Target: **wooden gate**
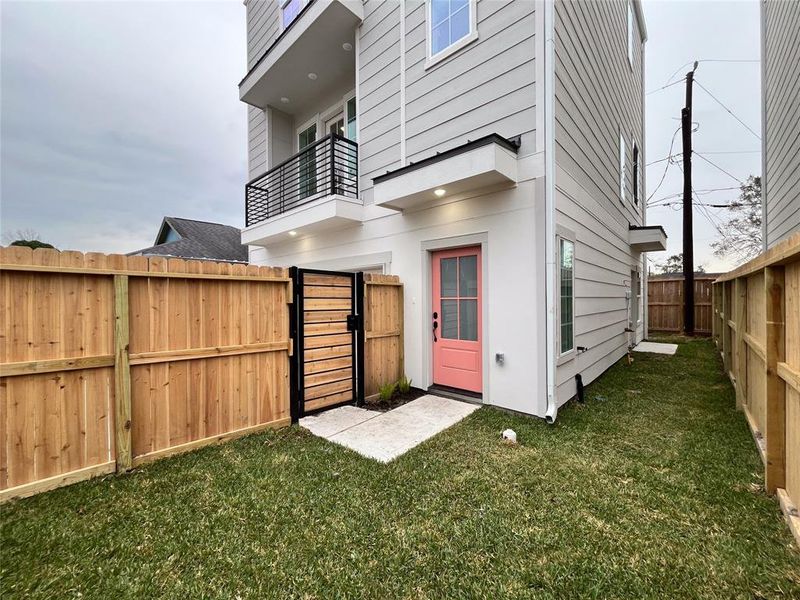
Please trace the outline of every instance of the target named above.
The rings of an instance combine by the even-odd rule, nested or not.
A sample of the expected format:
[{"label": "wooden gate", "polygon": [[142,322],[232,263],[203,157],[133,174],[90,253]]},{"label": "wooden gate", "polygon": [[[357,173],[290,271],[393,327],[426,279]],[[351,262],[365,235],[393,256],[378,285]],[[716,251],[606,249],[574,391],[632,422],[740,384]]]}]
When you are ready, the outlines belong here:
[{"label": "wooden gate", "polygon": [[296,383],[293,387],[292,420],[316,411],[346,404],[361,404],[363,400],[363,326],[363,274],[292,268],[295,300],[290,324],[295,347],[292,378]]}]

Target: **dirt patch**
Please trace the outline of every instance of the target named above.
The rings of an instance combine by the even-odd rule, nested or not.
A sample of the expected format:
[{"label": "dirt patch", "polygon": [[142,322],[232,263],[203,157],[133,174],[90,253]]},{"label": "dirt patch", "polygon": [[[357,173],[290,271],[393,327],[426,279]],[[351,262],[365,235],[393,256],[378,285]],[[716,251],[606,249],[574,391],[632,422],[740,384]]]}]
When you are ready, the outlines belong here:
[{"label": "dirt patch", "polygon": [[407,393],[396,392],[390,400],[382,400],[377,397],[372,400],[367,400],[364,407],[371,410],[375,410],[385,412],[403,405],[427,394],[427,392],[421,389],[412,387]]}]

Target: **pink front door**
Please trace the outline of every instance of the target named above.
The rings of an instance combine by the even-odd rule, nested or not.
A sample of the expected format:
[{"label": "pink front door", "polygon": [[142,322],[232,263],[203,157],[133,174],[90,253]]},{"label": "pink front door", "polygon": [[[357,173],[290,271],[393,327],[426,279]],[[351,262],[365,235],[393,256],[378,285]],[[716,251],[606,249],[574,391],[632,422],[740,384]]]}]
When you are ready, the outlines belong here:
[{"label": "pink front door", "polygon": [[482,389],[482,330],[481,291],[482,283],[480,246],[433,252],[432,257],[432,309],[433,379],[435,384],[481,393]]}]

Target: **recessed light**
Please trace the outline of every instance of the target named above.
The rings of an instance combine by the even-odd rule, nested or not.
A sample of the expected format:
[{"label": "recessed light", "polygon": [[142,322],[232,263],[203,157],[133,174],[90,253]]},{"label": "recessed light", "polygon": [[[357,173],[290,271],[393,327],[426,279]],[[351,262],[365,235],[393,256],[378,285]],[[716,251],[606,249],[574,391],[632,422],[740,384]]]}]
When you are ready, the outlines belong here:
[{"label": "recessed light", "polygon": [[445,189],[439,188],[434,191],[434,192],[437,197],[442,197],[445,195],[446,191]]},{"label": "recessed light", "polygon": [[346,51],[351,51],[353,46],[352,45],[351,43],[347,42],[346,42],[342,44],[342,48]]},{"label": "recessed light", "polygon": [[308,74],[308,78],[313,81],[314,80],[316,80],[318,76],[317,75],[316,73],[311,72],[309,73]]},{"label": "recessed light", "polygon": [[285,97],[281,97],[280,101],[285,104],[287,104],[290,102],[289,98]]},{"label": "recessed light", "polygon": [[289,235],[293,237],[297,235],[297,231],[293,230],[292,230],[288,232]]}]

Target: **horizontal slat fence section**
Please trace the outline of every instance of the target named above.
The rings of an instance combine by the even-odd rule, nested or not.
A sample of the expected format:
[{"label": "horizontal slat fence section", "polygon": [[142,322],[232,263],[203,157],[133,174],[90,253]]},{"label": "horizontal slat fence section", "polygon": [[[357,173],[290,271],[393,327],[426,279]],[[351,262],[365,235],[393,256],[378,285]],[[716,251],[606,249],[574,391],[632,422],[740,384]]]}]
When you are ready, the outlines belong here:
[{"label": "horizontal slat fence section", "polygon": [[152,459],[238,435],[289,423],[289,357],[288,304],[292,296],[286,269],[176,259],[133,257],[11,247],[0,249],[0,291],[3,299],[0,314],[0,499],[28,495],[102,473],[123,470]]},{"label": "horizontal slat fence section", "polygon": [[404,374],[404,340],[403,336],[404,316],[403,285],[397,275],[364,274],[364,336],[365,374],[364,391],[366,399],[375,398],[381,385],[398,381]]},{"label": "horizontal slat fence section", "polygon": [[[683,307],[683,293],[684,279],[681,274],[674,277],[651,277],[648,281],[648,329],[652,332],[663,332],[680,333],[684,330]],[[717,275],[696,275],[694,284],[695,292],[695,333],[700,334],[710,335],[712,322],[712,285]]]},{"label": "horizontal slat fence section", "polygon": [[718,279],[713,287],[713,338],[722,356],[725,369],[734,383],[737,395],[737,407],[744,411],[764,463],[766,488],[771,493],[777,493],[794,534],[800,542],[800,521],[796,507],[800,507],[800,234],[796,234],[752,261]]}]

